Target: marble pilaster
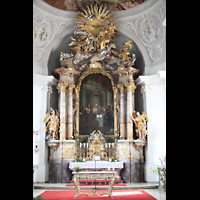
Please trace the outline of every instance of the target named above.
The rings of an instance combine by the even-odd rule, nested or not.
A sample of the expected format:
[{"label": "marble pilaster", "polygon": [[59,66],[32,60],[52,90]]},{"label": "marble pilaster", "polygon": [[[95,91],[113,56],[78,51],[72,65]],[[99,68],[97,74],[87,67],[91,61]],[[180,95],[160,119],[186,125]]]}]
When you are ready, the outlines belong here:
[{"label": "marble pilaster", "polygon": [[117,85],[120,90],[120,139],[125,139],[126,135],[126,130],[125,132],[126,128],[125,130],[126,126],[125,128],[125,90],[124,85],[120,83],[121,84]]},{"label": "marble pilaster", "polygon": [[132,117],[133,109],[133,105],[134,91],[136,87],[134,83],[135,82],[128,82],[123,85],[126,87],[127,95],[127,123],[126,121],[127,127],[127,139],[128,139],[132,140],[133,138],[133,124]]},{"label": "marble pilaster", "polygon": [[69,86],[67,90],[68,96],[67,94],[68,98],[67,113],[67,139],[70,140],[72,139],[73,133],[73,97],[72,93],[74,88],[75,88],[75,85],[73,84],[69,84]]},{"label": "marble pilaster", "polygon": [[66,87],[69,85],[66,83],[59,83],[57,87],[58,91],[59,94],[60,92],[60,103],[59,101],[60,105],[60,140],[65,140],[66,138]]}]

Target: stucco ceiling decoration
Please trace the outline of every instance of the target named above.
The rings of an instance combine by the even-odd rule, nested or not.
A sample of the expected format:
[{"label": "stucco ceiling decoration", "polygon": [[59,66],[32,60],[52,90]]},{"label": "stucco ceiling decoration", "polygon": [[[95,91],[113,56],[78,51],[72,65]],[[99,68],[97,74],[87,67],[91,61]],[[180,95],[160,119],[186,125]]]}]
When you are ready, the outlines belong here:
[{"label": "stucco ceiling decoration", "polygon": [[82,8],[86,9],[87,6],[90,5],[94,6],[96,3],[99,7],[102,4],[106,5],[109,11],[110,8],[112,12],[113,11],[120,11],[135,7],[148,0],[58,0],[60,1],[54,0],[43,0],[43,1],[56,8],[63,10],[78,12],[78,11],[82,12]]}]

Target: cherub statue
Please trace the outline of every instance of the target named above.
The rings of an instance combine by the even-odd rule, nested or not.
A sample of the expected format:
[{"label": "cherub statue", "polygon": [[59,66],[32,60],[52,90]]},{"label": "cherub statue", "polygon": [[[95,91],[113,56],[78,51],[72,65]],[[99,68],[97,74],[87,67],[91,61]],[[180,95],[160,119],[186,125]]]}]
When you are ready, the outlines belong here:
[{"label": "cherub statue", "polygon": [[132,120],[134,121],[136,128],[136,135],[140,138],[145,139],[146,135],[148,135],[147,132],[148,132],[147,129],[147,123],[149,120],[147,114],[144,112],[142,112],[142,116],[139,112],[134,111],[133,113]]},{"label": "cherub statue", "polygon": [[52,136],[52,139],[56,139],[57,141],[58,137],[58,132],[60,120],[59,119],[60,113],[57,109],[56,112],[56,114],[54,110],[55,109],[50,108],[51,110],[52,111],[48,112],[44,118],[44,122],[43,120],[44,123],[48,123],[46,127],[45,126],[45,131],[46,133],[49,129],[50,133],[49,131],[49,135],[47,135],[46,139],[50,139]]}]

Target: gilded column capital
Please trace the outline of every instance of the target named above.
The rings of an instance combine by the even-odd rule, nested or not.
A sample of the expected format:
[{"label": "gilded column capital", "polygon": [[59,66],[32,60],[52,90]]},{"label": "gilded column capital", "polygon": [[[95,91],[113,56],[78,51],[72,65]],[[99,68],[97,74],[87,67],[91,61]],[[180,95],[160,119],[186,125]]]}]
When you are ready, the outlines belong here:
[{"label": "gilded column capital", "polygon": [[128,91],[135,92],[136,86],[134,82],[126,82],[128,83],[124,83],[124,85],[127,89],[127,93]]},{"label": "gilded column capital", "polygon": [[58,93],[62,92],[66,92],[66,87],[69,85],[66,83],[58,83],[57,90],[58,88]]},{"label": "gilded column capital", "polygon": [[73,90],[75,87],[75,85],[74,84],[70,84],[69,83],[68,88],[66,92],[73,92]]},{"label": "gilded column capital", "polygon": [[116,86],[120,89],[120,92],[124,92],[125,90],[124,84],[121,83]]}]

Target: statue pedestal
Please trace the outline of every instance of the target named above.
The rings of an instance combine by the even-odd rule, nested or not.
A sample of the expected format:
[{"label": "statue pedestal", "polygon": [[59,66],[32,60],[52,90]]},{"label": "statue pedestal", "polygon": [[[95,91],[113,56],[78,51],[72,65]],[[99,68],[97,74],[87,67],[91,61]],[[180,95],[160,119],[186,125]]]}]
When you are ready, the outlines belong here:
[{"label": "statue pedestal", "polygon": [[121,172],[121,176],[123,180],[127,183],[131,183],[144,182],[144,162],[143,151],[143,147],[146,143],[146,141],[145,140],[141,140],[137,139],[139,140],[118,140],[118,145],[117,150],[118,160],[124,162],[124,167]]}]

